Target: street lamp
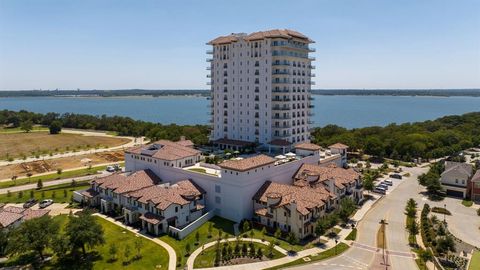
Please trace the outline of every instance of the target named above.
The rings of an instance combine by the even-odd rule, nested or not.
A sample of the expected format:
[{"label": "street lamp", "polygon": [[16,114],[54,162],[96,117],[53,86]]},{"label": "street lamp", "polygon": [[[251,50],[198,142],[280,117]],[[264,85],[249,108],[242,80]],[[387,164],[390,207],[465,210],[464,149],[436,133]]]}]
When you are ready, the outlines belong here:
[{"label": "street lamp", "polygon": [[446,204],[444,204],[444,210],[445,208],[444,215],[444,224],[446,224]]},{"label": "street lamp", "polygon": [[382,219],[380,222],[380,223],[382,226],[383,233],[382,254],[384,263],[386,268],[384,269],[388,269],[388,267],[385,256],[386,237],[385,232],[386,225],[388,225],[386,219]]},{"label": "street lamp", "polygon": [[335,255],[337,255],[337,247],[338,241],[339,240],[335,239]]}]

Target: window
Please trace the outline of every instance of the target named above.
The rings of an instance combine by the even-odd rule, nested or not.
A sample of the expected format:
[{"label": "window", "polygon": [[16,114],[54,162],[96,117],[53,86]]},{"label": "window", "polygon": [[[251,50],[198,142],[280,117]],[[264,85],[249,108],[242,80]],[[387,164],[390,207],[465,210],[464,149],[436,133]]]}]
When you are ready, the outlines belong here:
[{"label": "window", "polygon": [[221,187],[219,185],[215,185],[215,192],[217,193],[221,193]]},{"label": "window", "polygon": [[178,210],[178,207],[175,207],[175,211],[177,214]]},{"label": "window", "polygon": [[215,203],[220,204],[221,202],[221,198],[218,196],[216,196],[215,199]]}]

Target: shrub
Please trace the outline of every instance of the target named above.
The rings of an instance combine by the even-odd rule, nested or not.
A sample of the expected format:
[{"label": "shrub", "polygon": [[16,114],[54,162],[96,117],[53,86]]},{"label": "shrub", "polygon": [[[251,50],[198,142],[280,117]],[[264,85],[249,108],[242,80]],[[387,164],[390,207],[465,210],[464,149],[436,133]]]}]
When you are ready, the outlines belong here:
[{"label": "shrub", "polygon": [[451,215],[451,212],[448,210],[444,208],[440,207],[433,207],[431,211],[437,213],[449,215]]}]

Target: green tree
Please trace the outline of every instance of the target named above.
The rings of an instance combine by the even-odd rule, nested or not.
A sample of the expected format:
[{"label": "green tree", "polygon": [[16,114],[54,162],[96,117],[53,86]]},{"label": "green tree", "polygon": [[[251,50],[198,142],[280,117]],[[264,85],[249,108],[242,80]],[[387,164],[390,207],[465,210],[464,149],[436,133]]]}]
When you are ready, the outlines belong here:
[{"label": "green tree", "polygon": [[212,236],[212,228],[213,230],[212,224],[213,223],[209,222],[208,227],[208,238],[211,238]]},{"label": "green tree", "polygon": [[415,221],[411,222],[407,227],[408,231],[409,231],[410,235],[414,236],[418,234],[419,232],[419,227],[417,222]]},{"label": "green tree", "polygon": [[90,214],[90,212],[84,210],[77,216],[69,215],[68,220],[66,227],[65,232],[74,250],[80,248],[84,256],[86,255],[86,246],[92,248],[98,245],[101,245],[105,243],[104,232],[102,227],[95,218],[95,217]]},{"label": "green tree", "polygon": [[37,253],[43,261],[44,259],[44,250],[48,248],[52,248],[53,239],[57,234],[59,230],[59,225],[50,216],[46,215],[41,217],[28,220],[24,222],[16,229],[12,233],[8,246],[9,253],[16,254],[21,254],[27,251],[32,251]]},{"label": "green tree", "polygon": [[250,231],[250,225],[248,220],[245,220],[243,223],[243,233],[246,233],[249,229]]},{"label": "green tree", "polygon": [[[372,179],[369,175],[365,175],[364,179],[363,180],[363,185],[364,189],[368,191],[369,192],[371,192],[373,190],[374,186],[373,180]],[[359,164],[361,164],[360,162]]]},{"label": "green tree", "polygon": [[54,122],[53,120],[49,126],[49,130],[50,134],[59,134],[61,131],[62,127],[62,123],[60,121],[56,120]]},{"label": "green tree", "polygon": [[137,237],[134,242],[134,244],[136,252],[136,258],[139,259],[142,257],[141,254],[141,250],[144,244],[141,238],[139,237]]},{"label": "green tree", "polygon": [[186,254],[189,255],[190,255],[191,249],[190,243],[187,243],[185,247]]},{"label": "green tree", "polygon": [[355,211],[356,207],[354,202],[351,198],[347,197],[344,198],[340,200],[340,208],[338,212],[340,218],[345,222],[346,222],[349,220],[349,216]]},{"label": "green tree", "polygon": [[409,217],[414,218],[416,216],[417,208],[417,204],[414,199],[413,200],[412,198],[408,200],[407,203],[405,210],[405,214]]},{"label": "green tree", "polygon": [[113,242],[112,242],[109,247],[110,260],[113,261],[115,261],[117,259],[117,255],[118,249],[115,243]]},{"label": "green tree", "polygon": [[196,244],[200,243],[199,242],[200,236],[198,231],[197,230],[195,234]]},{"label": "green tree", "polygon": [[124,264],[128,264],[131,253],[131,248],[129,244],[127,244],[124,249],[123,260],[124,260]]},{"label": "green tree", "polygon": [[266,229],[265,227],[262,227],[261,233],[262,239],[262,241],[265,241]]},{"label": "green tree", "polygon": [[419,249],[421,250],[418,253],[419,258],[426,263],[426,262],[434,260],[433,259],[433,255],[430,250]]},{"label": "green tree", "polygon": [[7,229],[3,229],[1,230],[0,231],[0,256],[2,256],[2,257],[6,255],[7,248],[8,246],[9,234],[9,230]]},{"label": "green tree", "polygon": [[33,128],[33,124],[31,120],[27,120],[20,123],[20,128],[27,133],[31,131]]},{"label": "green tree", "polygon": [[41,179],[38,179],[37,184],[37,189],[42,189],[43,187],[43,183]]},{"label": "green tree", "polygon": [[280,239],[282,234],[280,228],[277,227],[274,233],[274,237],[278,239]]}]

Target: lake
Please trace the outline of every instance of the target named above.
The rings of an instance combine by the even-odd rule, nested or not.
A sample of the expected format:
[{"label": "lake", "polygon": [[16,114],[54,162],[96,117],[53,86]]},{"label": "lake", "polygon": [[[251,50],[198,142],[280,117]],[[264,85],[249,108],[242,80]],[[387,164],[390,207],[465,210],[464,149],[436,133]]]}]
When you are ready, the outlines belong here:
[{"label": "lake", "polygon": [[[409,96],[330,96],[314,95],[314,106],[314,126],[323,126],[329,124],[334,124],[349,128],[363,127],[377,125],[382,126],[392,123],[399,123],[421,121],[432,119],[447,115],[461,114],[480,110],[480,97],[441,97],[421,96],[417,97]],[[205,97],[193,97],[175,96],[173,97],[118,97],[112,98],[90,97],[22,97],[0,98],[0,110],[6,109],[13,110],[25,110],[42,113],[52,112],[63,113],[67,112],[98,115],[116,115],[127,116],[136,119],[166,124],[170,123],[183,124],[207,124],[209,119],[207,106],[209,102]]]}]

